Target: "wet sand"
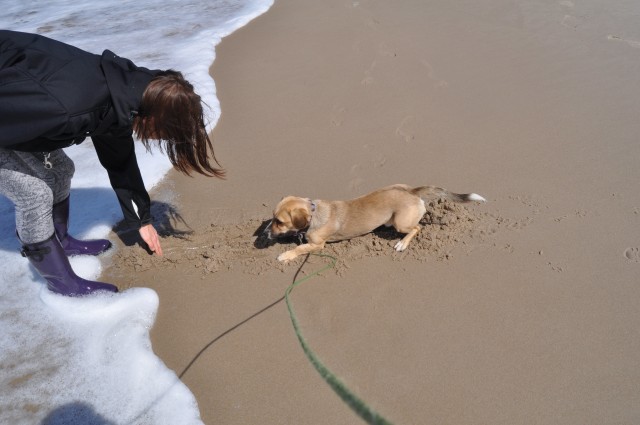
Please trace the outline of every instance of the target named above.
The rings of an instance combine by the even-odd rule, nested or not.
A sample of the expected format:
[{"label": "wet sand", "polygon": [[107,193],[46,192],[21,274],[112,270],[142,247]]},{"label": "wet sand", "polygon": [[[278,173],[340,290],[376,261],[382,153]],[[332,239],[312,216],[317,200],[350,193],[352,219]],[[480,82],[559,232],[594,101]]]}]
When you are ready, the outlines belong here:
[{"label": "wet sand", "polygon": [[216,156],[230,173],[226,181],[172,174],[152,192],[156,225],[165,235],[163,259],[147,255],[140,247],[119,244],[102,278],[121,287],[146,286],[158,291],[161,306],[152,333],[153,350],[192,389],[206,424],[348,424],[361,422],[318,376],[298,344],[282,296],[302,265],[299,278],[325,266],[328,258],[314,257],[281,265],[274,258],[295,243],[292,239],[269,244],[257,236],[278,200],[289,194],[319,199],[350,199],[389,184],[436,185],[461,193],[476,192],[488,199],[488,204],[430,204],[419,239],[402,254],[392,250],[398,236],[386,230],[329,246],[325,251],[338,259],[336,267],[302,284],[293,292],[292,301],[305,336],[321,360],[376,410],[396,424],[450,423],[455,424],[631,424],[640,422],[640,283],[639,119],[640,101],[640,32],[625,4],[589,2],[423,2],[277,0],[271,10],[221,42],[212,71],[223,113],[213,133]]}]

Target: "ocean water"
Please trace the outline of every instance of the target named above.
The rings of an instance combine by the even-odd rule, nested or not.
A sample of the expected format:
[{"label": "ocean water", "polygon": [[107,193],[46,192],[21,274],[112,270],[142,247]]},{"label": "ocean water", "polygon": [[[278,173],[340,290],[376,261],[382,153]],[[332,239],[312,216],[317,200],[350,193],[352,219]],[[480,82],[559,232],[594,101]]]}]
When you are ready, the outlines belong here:
[{"label": "ocean water", "polygon": [[[0,195],[0,336],[0,424],[83,424],[152,424],[157,425],[202,424],[197,404],[192,392],[153,353],[149,336],[159,303],[157,294],[149,288],[132,288],[118,294],[93,296],[81,299],[61,297],[47,291],[43,280],[18,253],[19,244],[15,237],[15,217],[12,204]],[[214,83],[207,72],[215,57],[215,47],[221,39],[269,9],[274,0],[105,0],[98,2],[91,0],[10,0],[2,4],[0,28],[42,34],[99,54],[105,49],[132,60],[138,65],[154,69],[172,68],[183,72],[206,103],[209,129],[213,128],[220,114]],[[71,232],[75,237],[104,238],[122,215],[105,171],[100,167],[91,143],[88,139],[84,144],[65,150],[75,161],[76,171],[71,190]],[[138,159],[148,190],[158,183],[170,168],[168,160],[158,151],[149,153],[137,145]],[[70,261],[77,275],[95,280],[102,270],[98,258],[73,257]]]}]

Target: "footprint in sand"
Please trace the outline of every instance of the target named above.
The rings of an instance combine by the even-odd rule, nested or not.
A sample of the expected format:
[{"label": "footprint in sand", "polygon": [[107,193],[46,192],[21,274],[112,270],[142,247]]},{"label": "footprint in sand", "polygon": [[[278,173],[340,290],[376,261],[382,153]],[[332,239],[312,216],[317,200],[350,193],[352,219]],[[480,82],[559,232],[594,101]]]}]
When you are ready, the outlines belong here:
[{"label": "footprint in sand", "polygon": [[334,106],[332,110],[331,115],[330,121],[333,126],[337,127],[341,126],[344,120],[344,113],[346,112],[346,108],[341,106]]},{"label": "footprint in sand", "polygon": [[[569,14],[565,14],[561,21],[561,25],[571,29],[577,29],[581,25],[584,20],[584,16],[576,16]],[[573,11],[575,4],[571,1],[562,1],[558,4],[568,10]]]},{"label": "footprint in sand", "polygon": [[447,88],[448,86],[448,82],[437,77],[433,67],[429,62],[423,59],[419,62],[421,62],[423,66],[427,69],[427,77],[431,80],[435,82],[435,87],[442,88]]},{"label": "footprint in sand", "polygon": [[[367,86],[373,84],[375,80],[374,81],[371,70],[367,70],[366,72],[365,70],[365,77],[361,80],[361,84]],[[369,69],[371,69],[374,67],[372,66],[373,67]]]},{"label": "footprint in sand", "polygon": [[373,75],[374,69],[375,69],[377,65],[377,61],[378,60],[374,59],[371,64],[369,68],[366,70],[364,72],[365,77],[361,80],[361,84],[367,86],[372,84],[376,81]]},{"label": "footprint in sand", "polygon": [[349,188],[353,190],[359,190],[363,183],[364,183],[364,179],[360,177],[359,176],[360,172],[360,168],[361,168],[359,164],[354,164],[351,168],[350,173],[355,176],[349,181]]},{"label": "footprint in sand", "polygon": [[414,117],[410,115],[404,118],[396,129],[395,134],[403,139],[405,143],[410,143],[415,137],[412,130],[407,129],[408,123],[412,121]]},{"label": "footprint in sand", "polygon": [[356,177],[349,182],[349,188],[353,190],[359,190],[362,186],[365,180],[359,177]]},{"label": "footprint in sand", "polygon": [[550,269],[555,272],[561,273],[564,272],[564,268],[563,267],[558,265],[551,262],[548,262],[547,264]]},{"label": "footprint in sand", "polygon": [[381,168],[385,166],[387,160],[385,156],[379,156],[373,161],[375,169],[376,168]]},{"label": "footprint in sand", "polygon": [[381,60],[383,66],[386,58],[394,58],[398,55],[385,43],[381,43],[378,45],[376,57],[372,62],[368,69],[364,71],[364,78],[359,82],[363,85],[367,86],[373,84],[375,81],[374,74],[374,70],[378,67],[379,63],[378,64],[379,59],[383,59]]},{"label": "footprint in sand", "polygon": [[611,35],[611,34],[607,36],[607,39],[613,41],[623,42],[634,48],[640,48],[640,41],[628,39],[613,35]]},{"label": "footprint in sand", "polygon": [[640,249],[636,247],[629,247],[631,248],[627,248],[624,252],[624,255],[629,261],[637,263],[640,263]]},{"label": "footprint in sand", "polygon": [[582,18],[570,15],[565,15],[561,21],[561,25],[571,29],[577,29],[580,24],[581,24],[583,19]]}]

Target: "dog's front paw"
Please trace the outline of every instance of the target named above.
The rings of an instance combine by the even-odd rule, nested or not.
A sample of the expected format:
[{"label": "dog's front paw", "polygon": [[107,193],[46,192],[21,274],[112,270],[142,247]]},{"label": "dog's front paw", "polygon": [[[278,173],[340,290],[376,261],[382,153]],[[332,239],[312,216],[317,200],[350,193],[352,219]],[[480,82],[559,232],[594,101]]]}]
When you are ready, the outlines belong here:
[{"label": "dog's front paw", "polygon": [[278,256],[277,259],[278,261],[283,262],[287,262],[296,258],[297,256],[297,254],[292,251],[286,251]]}]

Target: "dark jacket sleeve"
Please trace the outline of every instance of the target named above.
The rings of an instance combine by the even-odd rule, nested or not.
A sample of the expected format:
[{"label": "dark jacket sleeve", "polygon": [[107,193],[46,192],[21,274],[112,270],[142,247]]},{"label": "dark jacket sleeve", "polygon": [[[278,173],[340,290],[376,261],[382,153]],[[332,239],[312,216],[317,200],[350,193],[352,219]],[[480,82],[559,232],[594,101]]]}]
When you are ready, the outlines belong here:
[{"label": "dark jacket sleeve", "polygon": [[107,171],[111,183],[122,209],[128,227],[137,229],[151,222],[150,205],[150,198],[145,188],[136,158],[131,129],[119,129],[109,134],[92,137],[93,142],[100,162]]}]

